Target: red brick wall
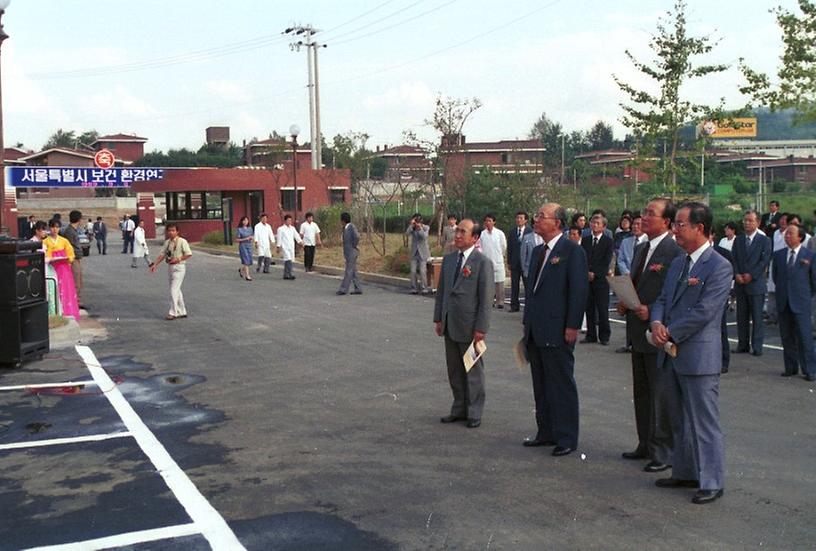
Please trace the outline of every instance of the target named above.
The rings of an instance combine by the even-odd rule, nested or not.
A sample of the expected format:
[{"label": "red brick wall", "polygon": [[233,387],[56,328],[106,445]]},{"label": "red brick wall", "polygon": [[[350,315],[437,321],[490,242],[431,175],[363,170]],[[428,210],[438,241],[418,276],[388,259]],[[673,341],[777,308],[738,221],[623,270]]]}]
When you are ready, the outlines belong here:
[{"label": "red brick wall", "polygon": [[142,158],[144,155],[144,143],[140,142],[101,142],[97,144],[98,149],[108,149],[113,152],[116,160],[130,161],[132,162]]}]

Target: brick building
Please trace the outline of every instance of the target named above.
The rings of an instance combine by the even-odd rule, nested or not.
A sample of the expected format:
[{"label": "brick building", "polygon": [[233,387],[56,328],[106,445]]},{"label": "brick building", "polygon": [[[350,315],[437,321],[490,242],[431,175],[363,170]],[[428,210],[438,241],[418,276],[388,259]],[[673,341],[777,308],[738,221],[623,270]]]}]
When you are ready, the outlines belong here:
[{"label": "brick building", "polygon": [[777,181],[792,182],[799,184],[804,189],[808,189],[816,185],[816,158],[812,157],[803,158],[790,156],[790,157],[759,162],[751,162],[746,168],[749,178],[756,180],[762,179],[766,184],[771,184]]},{"label": "brick building", "polygon": [[98,151],[102,149],[108,149],[113,153],[118,163],[120,160],[124,165],[128,165],[140,159],[144,156],[144,145],[148,140],[142,137],[120,133],[116,134],[101,136],[90,145],[94,151]]},{"label": "brick building", "polygon": [[462,179],[467,171],[474,170],[477,174],[480,170],[488,169],[495,173],[512,174],[532,174],[543,173],[544,169],[543,158],[546,149],[542,142],[536,139],[526,140],[503,140],[495,142],[477,142],[467,143],[464,135],[442,137],[442,150],[445,155],[445,178],[449,181],[457,181]]}]

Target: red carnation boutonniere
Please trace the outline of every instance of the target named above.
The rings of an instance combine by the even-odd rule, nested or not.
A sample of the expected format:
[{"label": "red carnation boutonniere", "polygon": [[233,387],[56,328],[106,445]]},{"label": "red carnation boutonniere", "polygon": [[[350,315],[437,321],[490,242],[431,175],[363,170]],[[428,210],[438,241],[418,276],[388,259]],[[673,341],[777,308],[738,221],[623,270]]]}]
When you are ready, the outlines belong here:
[{"label": "red carnation boutonniere", "polygon": [[655,263],[650,265],[649,266],[648,268],[650,272],[658,273],[662,272],[665,268],[665,264]]},{"label": "red carnation boutonniere", "polygon": [[688,286],[695,286],[702,282],[699,280],[701,279],[694,277],[692,277],[687,280]]},{"label": "red carnation boutonniere", "polygon": [[811,261],[803,258],[803,259],[800,260],[800,263],[805,266],[809,266],[811,263]]},{"label": "red carnation boutonniere", "polygon": [[472,271],[470,267],[466,265],[462,268],[461,272],[462,276],[466,278],[469,277],[472,273]]},{"label": "red carnation boutonniere", "polygon": [[554,265],[556,265],[560,263],[561,259],[559,256],[553,256],[553,257],[549,259],[549,264]]}]

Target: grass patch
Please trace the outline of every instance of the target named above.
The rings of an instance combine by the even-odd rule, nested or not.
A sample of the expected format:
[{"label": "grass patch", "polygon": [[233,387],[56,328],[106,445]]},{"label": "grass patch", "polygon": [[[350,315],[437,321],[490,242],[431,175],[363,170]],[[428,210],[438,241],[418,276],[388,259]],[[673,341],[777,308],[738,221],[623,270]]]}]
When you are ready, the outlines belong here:
[{"label": "grass patch", "polygon": [[49,316],[48,321],[48,325],[49,329],[53,329],[61,327],[68,324],[68,320],[61,316],[52,315],[54,316]]}]

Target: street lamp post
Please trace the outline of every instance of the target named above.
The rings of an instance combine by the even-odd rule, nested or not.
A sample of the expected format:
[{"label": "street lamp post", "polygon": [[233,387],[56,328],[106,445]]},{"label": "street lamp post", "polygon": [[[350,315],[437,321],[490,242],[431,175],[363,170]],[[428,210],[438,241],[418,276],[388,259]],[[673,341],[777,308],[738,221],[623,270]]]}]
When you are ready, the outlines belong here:
[{"label": "street lamp post", "polygon": [[293,151],[293,161],[292,159],[293,173],[294,201],[295,208],[294,223],[297,224],[298,218],[299,203],[298,198],[297,173],[297,153],[298,145],[297,138],[300,132],[299,126],[295,124],[290,126],[289,131],[292,139],[291,143]]},{"label": "street lamp post", "polygon": [[[7,231],[12,234],[16,233],[13,226],[7,226],[10,222],[11,212],[7,209],[5,193],[6,189],[5,177],[4,158],[3,124],[2,109],[2,78],[0,78],[0,235],[2,235]],[[6,9],[10,3],[10,0],[0,0],[0,47],[2,43],[8,36],[5,32],[2,25],[2,17]]]}]

